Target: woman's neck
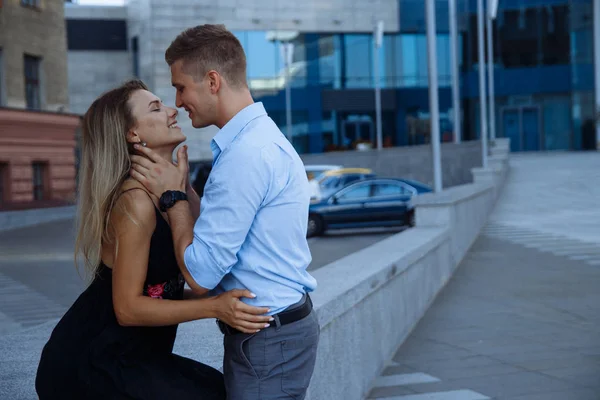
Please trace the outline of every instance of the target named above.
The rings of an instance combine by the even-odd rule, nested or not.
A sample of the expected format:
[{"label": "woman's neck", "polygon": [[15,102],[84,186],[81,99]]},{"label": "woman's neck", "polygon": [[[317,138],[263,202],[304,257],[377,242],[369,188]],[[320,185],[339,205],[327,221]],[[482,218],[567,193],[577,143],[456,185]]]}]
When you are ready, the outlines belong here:
[{"label": "woman's neck", "polygon": [[170,146],[166,147],[162,147],[152,148],[152,149],[156,154],[165,159],[168,161],[173,161],[173,154],[176,147]]}]

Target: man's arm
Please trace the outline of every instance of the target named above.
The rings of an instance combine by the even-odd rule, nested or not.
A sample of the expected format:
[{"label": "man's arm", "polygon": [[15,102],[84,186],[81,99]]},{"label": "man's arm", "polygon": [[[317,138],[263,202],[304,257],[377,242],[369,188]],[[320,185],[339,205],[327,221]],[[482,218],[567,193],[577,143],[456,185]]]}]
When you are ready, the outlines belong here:
[{"label": "man's arm", "polygon": [[194,221],[198,219],[200,212],[200,197],[196,192],[188,181],[186,188],[186,194],[187,194],[190,211]]},{"label": "man's arm", "polygon": [[[188,204],[178,203],[168,210],[178,263],[187,283],[196,293],[201,294],[215,287],[237,262],[237,254],[244,242],[259,209],[269,189],[274,167],[265,148],[240,148],[237,152],[220,161],[219,172],[205,189],[199,218],[195,225]],[[149,148],[139,148],[149,159],[132,155],[133,168],[132,176],[139,181],[150,191],[159,197],[167,190],[184,190],[185,186],[187,170],[182,170],[181,165],[187,165],[185,150],[178,152],[178,167],[157,156]]]},{"label": "man's arm", "polygon": [[[185,280],[193,291],[198,295],[203,295],[207,293],[209,289],[199,286],[191,275],[185,263],[184,255],[188,246],[192,245],[194,236],[193,234],[195,219],[191,212],[191,204],[186,204],[186,202],[181,201],[176,204],[167,211],[171,228],[176,258],[180,269],[183,275]],[[199,203],[198,205],[198,215],[199,213]]]}]

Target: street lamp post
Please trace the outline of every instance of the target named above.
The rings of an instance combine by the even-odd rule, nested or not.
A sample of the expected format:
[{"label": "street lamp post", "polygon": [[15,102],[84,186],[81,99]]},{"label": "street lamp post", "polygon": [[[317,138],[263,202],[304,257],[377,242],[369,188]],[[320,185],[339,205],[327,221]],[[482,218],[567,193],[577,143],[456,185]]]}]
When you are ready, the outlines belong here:
[{"label": "street lamp post", "polygon": [[458,56],[458,44],[457,21],[456,0],[449,0],[449,19],[450,39],[452,82],[452,86],[454,134],[454,143],[461,143],[461,113],[460,94],[459,79]]},{"label": "street lamp post", "polygon": [[486,93],[485,70],[484,34],[484,17],[483,0],[477,0],[477,13],[478,47],[478,55],[479,89],[480,111],[480,126],[482,149],[482,164],[483,168],[487,168],[488,162],[488,147],[487,114]]},{"label": "street lamp post", "polygon": [[433,165],[433,170],[434,192],[441,192],[442,188],[440,141],[439,113],[438,90],[437,54],[436,43],[435,0],[426,0],[426,23],[427,39],[428,61],[429,100],[430,108],[431,142]]},{"label": "street lamp post", "polygon": [[486,26],[487,34],[487,61],[488,73],[489,95],[489,110],[490,136],[491,140],[495,140],[496,136],[495,113],[495,97],[494,74],[494,58],[493,35],[493,22],[496,16],[496,13],[498,2],[497,0],[488,0],[487,27]]},{"label": "street lamp post", "polygon": [[285,93],[286,115],[286,135],[289,141],[293,143],[292,124],[291,99],[291,78],[290,69],[293,52],[293,42],[281,42],[282,52],[284,57],[285,79]]},{"label": "street lamp post", "polygon": [[383,146],[382,139],[381,105],[380,73],[379,68],[380,49],[382,44],[384,25],[383,21],[378,21],[375,27],[374,34],[374,52],[373,57],[374,73],[375,83],[374,81],[375,95],[376,123],[376,131],[377,149],[381,150]]},{"label": "street lamp post", "polygon": [[[594,52],[594,67],[595,89],[595,99],[594,116],[600,111],[600,0],[593,0],[593,22]],[[600,123],[596,118],[596,146],[599,151],[600,149]]]}]

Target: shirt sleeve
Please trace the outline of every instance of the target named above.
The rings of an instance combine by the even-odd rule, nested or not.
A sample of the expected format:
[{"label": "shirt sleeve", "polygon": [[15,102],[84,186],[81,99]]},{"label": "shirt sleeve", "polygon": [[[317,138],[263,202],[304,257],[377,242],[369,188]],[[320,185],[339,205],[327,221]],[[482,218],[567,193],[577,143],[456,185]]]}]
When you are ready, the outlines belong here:
[{"label": "shirt sleeve", "polygon": [[268,148],[258,148],[246,147],[238,151],[222,155],[212,173],[206,186],[201,203],[200,215],[194,227],[194,238],[192,244],[185,250],[184,261],[189,273],[198,285],[207,289],[214,289],[237,262],[237,254],[246,238],[258,211],[262,205],[270,187],[274,165],[270,162]]}]

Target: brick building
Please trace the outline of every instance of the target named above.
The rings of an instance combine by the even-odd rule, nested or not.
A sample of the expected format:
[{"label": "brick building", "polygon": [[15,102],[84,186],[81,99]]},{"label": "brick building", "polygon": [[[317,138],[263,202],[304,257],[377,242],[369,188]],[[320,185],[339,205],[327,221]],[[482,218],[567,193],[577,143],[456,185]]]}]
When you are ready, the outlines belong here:
[{"label": "brick building", "polygon": [[75,183],[75,133],[79,123],[79,117],[68,113],[69,109],[67,69],[67,50],[63,0],[0,0],[0,210],[32,208],[68,203],[74,201]]}]

